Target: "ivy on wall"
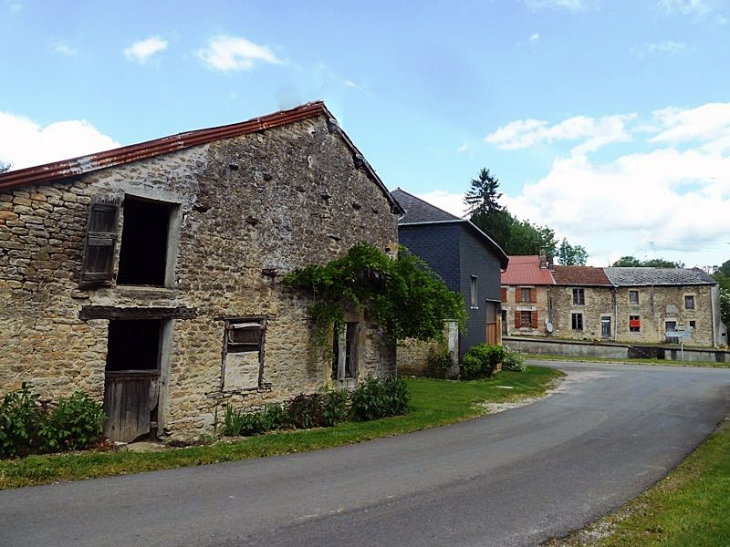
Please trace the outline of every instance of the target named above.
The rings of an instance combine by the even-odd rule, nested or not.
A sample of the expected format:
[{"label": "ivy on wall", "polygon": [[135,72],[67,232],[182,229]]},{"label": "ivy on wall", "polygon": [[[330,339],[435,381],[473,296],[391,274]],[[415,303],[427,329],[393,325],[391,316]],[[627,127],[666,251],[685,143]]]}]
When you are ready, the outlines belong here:
[{"label": "ivy on wall", "polygon": [[344,324],[346,307],[351,306],[364,312],[368,320],[377,324],[387,338],[393,341],[406,338],[413,338],[425,341],[443,337],[444,320],[456,320],[462,328],[466,319],[462,295],[449,291],[443,281],[418,257],[412,254],[404,247],[400,248],[397,258],[393,259],[375,247],[362,243],[352,247],[345,256],[335,259],[324,265],[311,265],[294,271],[284,277],[283,283],[293,290],[301,291],[314,300],[308,309],[313,325],[316,344],[324,346],[333,325],[340,326]]}]

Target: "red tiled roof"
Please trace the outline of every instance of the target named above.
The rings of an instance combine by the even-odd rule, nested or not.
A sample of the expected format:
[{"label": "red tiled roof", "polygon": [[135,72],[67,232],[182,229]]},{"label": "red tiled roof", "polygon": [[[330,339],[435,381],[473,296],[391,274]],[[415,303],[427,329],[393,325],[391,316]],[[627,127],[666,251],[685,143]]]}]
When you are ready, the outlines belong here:
[{"label": "red tiled roof", "polygon": [[533,286],[540,285],[553,285],[554,281],[551,272],[548,268],[540,268],[540,257],[537,255],[529,255],[525,256],[510,256],[508,267],[501,275],[501,285],[529,285]]},{"label": "red tiled roof", "polygon": [[602,268],[586,266],[554,266],[553,277],[557,285],[597,286],[613,286]]}]

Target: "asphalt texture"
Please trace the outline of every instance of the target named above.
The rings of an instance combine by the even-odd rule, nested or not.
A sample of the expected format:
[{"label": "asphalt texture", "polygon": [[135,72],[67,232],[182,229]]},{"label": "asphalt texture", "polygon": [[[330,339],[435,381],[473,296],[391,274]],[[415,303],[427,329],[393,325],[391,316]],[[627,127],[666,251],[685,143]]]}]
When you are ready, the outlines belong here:
[{"label": "asphalt texture", "polygon": [[383,546],[530,546],[578,528],[616,508],[664,476],[712,432],[730,411],[730,369],[711,369],[597,364],[549,363],[569,372],[569,378],[555,394],[530,405],[451,426],[324,451],[0,492],[0,546],[194,545],[199,546]]}]

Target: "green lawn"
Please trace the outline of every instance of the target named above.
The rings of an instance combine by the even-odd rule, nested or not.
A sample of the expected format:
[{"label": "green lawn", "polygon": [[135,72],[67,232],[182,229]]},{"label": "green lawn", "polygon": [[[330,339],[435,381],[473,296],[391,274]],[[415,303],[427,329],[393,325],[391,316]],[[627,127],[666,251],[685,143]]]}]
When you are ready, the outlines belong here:
[{"label": "green lawn", "polygon": [[406,379],[412,396],[411,409],[408,415],[367,422],[346,422],[335,427],[304,431],[278,432],[231,442],[220,442],[209,445],[170,449],[162,452],[138,453],[123,451],[90,451],[81,453],[31,456],[21,459],[0,461],[0,489],[122,474],[126,474],[308,451],[360,442],[382,437],[397,435],[474,418],[485,413],[482,402],[503,402],[542,395],[563,372],[545,367],[530,366],[525,373],[501,372],[492,379],[464,382],[415,378]]}]

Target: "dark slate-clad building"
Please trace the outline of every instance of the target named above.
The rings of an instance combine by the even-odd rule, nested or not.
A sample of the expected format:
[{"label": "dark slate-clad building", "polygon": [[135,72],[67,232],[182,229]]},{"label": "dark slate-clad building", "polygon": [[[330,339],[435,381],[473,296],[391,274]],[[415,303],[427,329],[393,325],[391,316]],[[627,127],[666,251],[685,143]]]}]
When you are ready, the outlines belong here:
[{"label": "dark slate-clad building", "polygon": [[399,243],[421,258],[442,277],[448,288],[463,295],[467,314],[466,330],[459,335],[459,358],[471,347],[482,343],[501,344],[500,279],[501,270],[507,269],[508,257],[498,244],[468,220],[460,218],[430,204],[400,189],[391,193],[406,211],[398,222]]}]

